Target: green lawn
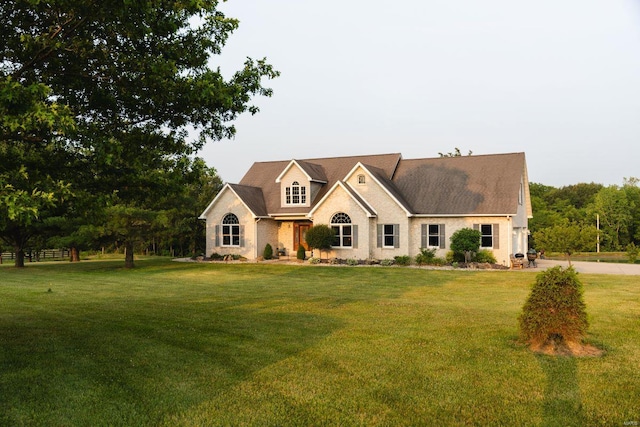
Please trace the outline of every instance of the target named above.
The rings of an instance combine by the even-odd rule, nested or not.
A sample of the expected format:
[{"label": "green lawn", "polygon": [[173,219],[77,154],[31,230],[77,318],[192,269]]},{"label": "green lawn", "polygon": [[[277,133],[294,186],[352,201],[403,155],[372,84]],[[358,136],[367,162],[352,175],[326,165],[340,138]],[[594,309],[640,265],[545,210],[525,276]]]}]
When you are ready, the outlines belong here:
[{"label": "green lawn", "polygon": [[0,425],[68,426],[339,425],[385,426],[396,425],[630,425],[640,421],[640,282],[637,276],[581,275],[591,324],[589,341],[608,351],[604,357],[576,359],[534,355],[517,342],[517,318],[536,274],[531,271],[436,271],[410,268],[338,267],[259,264],[183,264],[157,258],[137,261],[137,269],[125,271],[122,260],[84,261],[80,263],[29,264],[23,271],[0,265]]}]

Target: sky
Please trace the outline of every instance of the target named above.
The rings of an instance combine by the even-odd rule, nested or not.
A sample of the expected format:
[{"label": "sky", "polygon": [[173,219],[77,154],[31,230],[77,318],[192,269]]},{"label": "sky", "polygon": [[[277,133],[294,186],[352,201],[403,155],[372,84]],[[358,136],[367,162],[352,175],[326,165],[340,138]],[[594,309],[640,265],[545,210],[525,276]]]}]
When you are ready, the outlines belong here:
[{"label": "sky", "polygon": [[640,0],[393,0],[326,0],[322,2],[295,0],[229,0],[219,6],[225,14],[241,21],[220,54],[211,63],[227,75],[241,68],[246,58],[266,58],[282,76],[263,83],[274,90],[272,98],[259,97],[252,100],[261,110],[256,115],[244,114],[234,122],[237,131],[235,139],[211,142],[199,153],[225,182],[237,183],[254,162],[401,152],[404,159],[437,157],[459,148],[463,155],[526,152],[529,181],[557,187],[585,182],[622,186],[624,177],[640,177]]}]

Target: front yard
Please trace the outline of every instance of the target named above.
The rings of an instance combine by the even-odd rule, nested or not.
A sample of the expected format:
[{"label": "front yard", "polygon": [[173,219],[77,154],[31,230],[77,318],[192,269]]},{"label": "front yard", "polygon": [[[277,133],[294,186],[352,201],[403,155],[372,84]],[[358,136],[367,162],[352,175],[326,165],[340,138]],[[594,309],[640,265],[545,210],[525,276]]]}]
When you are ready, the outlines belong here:
[{"label": "front yard", "polygon": [[517,342],[517,318],[537,272],[430,270],[392,267],[326,268],[305,265],[177,263],[157,258],[139,260],[135,270],[122,269],[122,259],[29,265],[22,270],[0,265],[0,425],[118,425],[122,426],[199,425],[622,425],[640,421],[640,287],[635,276],[581,275],[591,322],[589,341],[607,351],[602,358],[556,358],[534,355]]}]

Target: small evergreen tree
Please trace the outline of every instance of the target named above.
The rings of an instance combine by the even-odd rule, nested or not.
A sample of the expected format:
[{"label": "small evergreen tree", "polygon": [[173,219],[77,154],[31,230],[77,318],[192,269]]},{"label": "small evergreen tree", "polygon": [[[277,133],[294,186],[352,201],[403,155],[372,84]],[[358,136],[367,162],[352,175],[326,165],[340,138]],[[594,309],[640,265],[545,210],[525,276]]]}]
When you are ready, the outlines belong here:
[{"label": "small evergreen tree", "polygon": [[306,252],[304,246],[300,244],[297,250],[297,259],[300,260],[304,260],[306,256]]},{"label": "small evergreen tree", "polygon": [[263,258],[266,260],[269,260],[273,258],[273,250],[272,246],[268,243],[267,243],[264,250],[263,254]]},{"label": "small evergreen tree", "polygon": [[519,322],[521,337],[526,342],[534,349],[539,349],[548,344],[565,344],[580,343],[585,334],[588,327],[588,322],[583,295],[582,285],[574,269],[570,267],[564,270],[559,265],[537,275],[536,281],[519,317]]}]

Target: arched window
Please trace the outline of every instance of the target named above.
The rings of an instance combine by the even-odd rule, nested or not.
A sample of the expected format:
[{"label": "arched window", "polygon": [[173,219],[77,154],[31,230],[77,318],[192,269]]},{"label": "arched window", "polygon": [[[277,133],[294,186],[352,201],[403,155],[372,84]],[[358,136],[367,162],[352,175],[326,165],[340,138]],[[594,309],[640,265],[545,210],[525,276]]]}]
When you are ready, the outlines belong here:
[{"label": "arched window", "polygon": [[287,205],[295,204],[294,205],[306,204],[306,187],[300,185],[299,181],[293,181],[291,186],[285,188],[285,201]]},{"label": "arched window", "polygon": [[222,246],[240,246],[240,224],[237,216],[233,213],[229,213],[224,216],[222,223]]},{"label": "arched window", "polygon": [[353,247],[354,226],[352,226],[351,218],[346,213],[340,212],[333,215],[331,222],[331,227],[334,232],[334,240],[332,246],[337,247]]}]

